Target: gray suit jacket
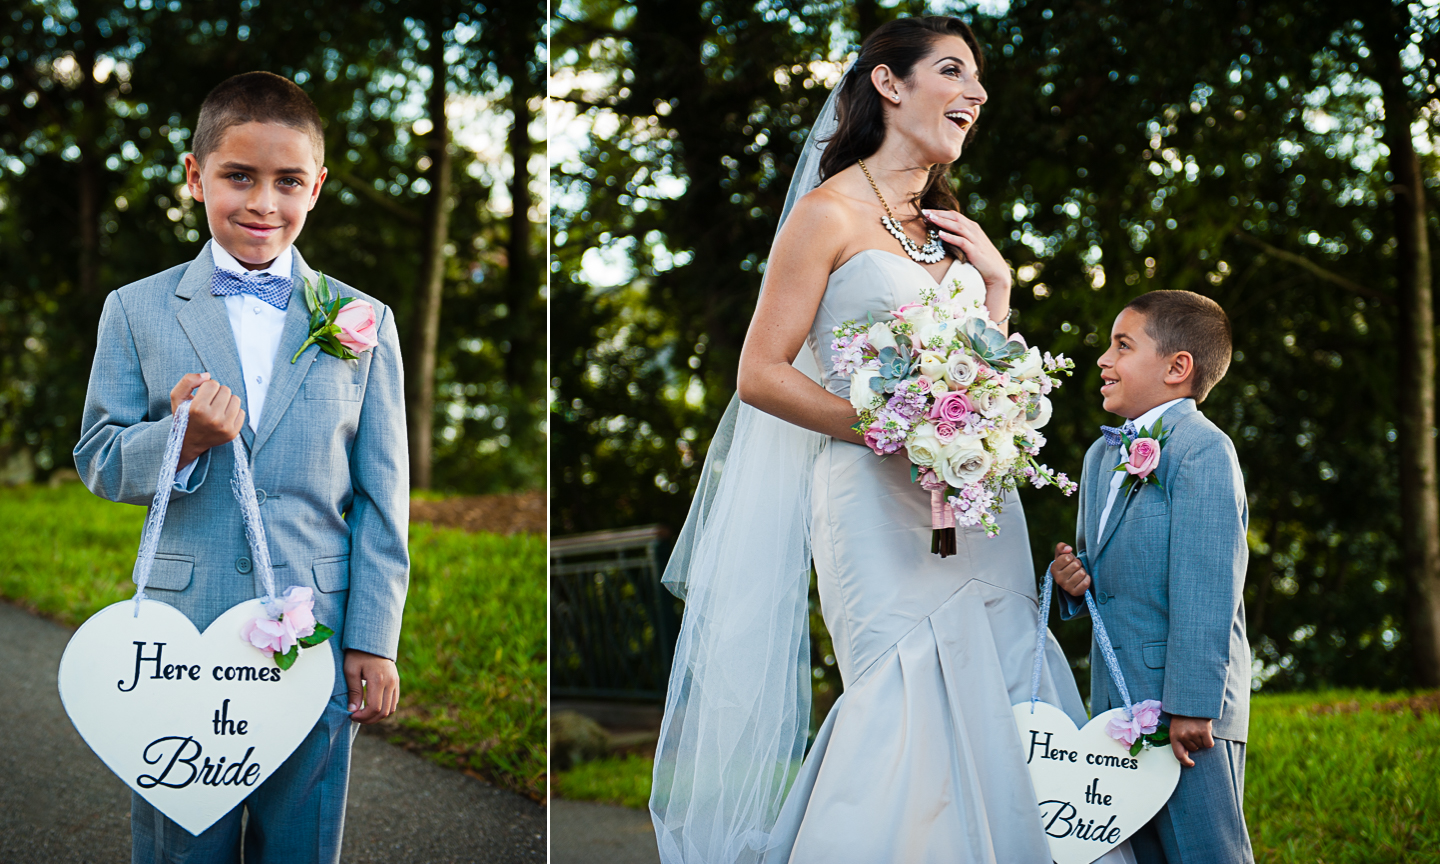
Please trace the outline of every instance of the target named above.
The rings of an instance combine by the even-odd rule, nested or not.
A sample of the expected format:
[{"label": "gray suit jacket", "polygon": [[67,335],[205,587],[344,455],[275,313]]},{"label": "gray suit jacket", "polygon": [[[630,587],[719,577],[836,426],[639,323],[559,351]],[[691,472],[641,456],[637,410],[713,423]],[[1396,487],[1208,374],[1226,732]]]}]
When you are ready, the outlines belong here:
[{"label": "gray suit jacket", "polygon": [[[1187,399],[1166,410],[1162,421],[1171,434],[1155,474],[1165,488],[1148,483],[1118,496],[1102,536],[1097,529],[1120,450],[1097,439],[1086,454],[1081,481],[1076,550],[1093,581],[1092,589],[1133,701],[1159,699],[1166,713],[1214,719],[1213,734],[1220,738],[1244,742],[1248,735],[1251,656],[1246,634],[1243,591],[1248,559],[1248,506],[1241,472],[1232,442]],[[1123,703],[1097,645],[1091,644],[1091,705],[1096,715]],[[1063,619],[1088,614],[1084,602],[1061,591]]]},{"label": "gray suit jacket", "polygon": [[[245,423],[241,436],[249,452],[278,593],[291,585],[314,588],[316,618],[338,633],[330,642],[337,662],[336,694],[344,691],[341,649],[355,649],[395,658],[408,576],[408,461],[401,357],[393,314],[382,303],[331,278],[332,290],[371,302],[376,310],[379,345],[355,361],[339,360],[311,344],[292,366],[290,359],[309,334],[301,278],[317,279],[296,250],[294,261],[295,284],[258,432]],[[93,493],[113,501],[147,505],[152,501],[166,439],[172,424],[169,392],[185,373],[204,371],[245,399],[240,361],[224,301],[209,292],[214,259],[207,245],[195,260],[111,292],[104,305],[75,458],[76,469]],[[232,605],[263,595],[231,488],[234,449],[228,444],[203,453],[187,482],[174,487],[146,595],[176,606],[202,630]]]}]

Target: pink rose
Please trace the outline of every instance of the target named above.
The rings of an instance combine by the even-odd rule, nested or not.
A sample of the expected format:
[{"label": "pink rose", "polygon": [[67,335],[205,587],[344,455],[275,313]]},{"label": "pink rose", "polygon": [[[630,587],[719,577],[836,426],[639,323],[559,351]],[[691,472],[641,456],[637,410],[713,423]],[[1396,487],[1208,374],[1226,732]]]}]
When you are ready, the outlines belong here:
[{"label": "pink rose", "polygon": [[877,426],[871,426],[866,431],[863,439],[865,444],[877,454],[884,455],[884,451],[880,439],[883,430]]},{"label": "pink rose", "polygon": [[936,473],[935,471],[929,468],[923,468],[919,473],[919,481],[922,488],[928,491],[944,491],[948,486]]},{"label": "pink rose", "polygon": [[1107,734],[1114,739],[1122,742],[1127,746],[1133,746],[1140,737],[1145,734],[1137,718],[1126,720],[1122,711],[1114,715],[1107,721],[1106,728]]},{"label": "pink rose", "polygon": [[296,638],[302,638],[314,635],[316,620],[313,614],[313,593],[311,588],[292,586],[285,593],[282,598],[284,604],[282,622],[290,628]]},{"label": "pink rose", "polygon": [[334,323],[341,331],[337,338],[340,343],[357,354],[373,348],[378,344],[376,319],[373,306],[367,301],[356,298],[343,307],[338,313]]},{"label": "pink rose", "polygon": [[913,380],[913,384],[921,394],[929,394],[932,384],[932,380],[927,376],[922,374]]},{"label": "pink rose", "polygon": [[959,423],[974,409],[964,393],[957,391],[951,391],[941,396],[932,407],[928,415],[929,419],[939,419],[948,421],[952,423]]},{"label": "pink rose", "polygon": [[287,653],[297,640],[294,630],[284,621],[273,621],[264,617],[258,617],[245,623],[240,634],[243,639],[270,656],[277,652],[282,654]]},{"label": "pink rose", "polygon": [[1126,466],[1126,470],[1129,474],[1138,476],[1142,480],[1146,479],[1155,469],[1158,465],[1160,454],[1160,444],[1152,438],[1138,438],[1132,443],[1129,449],[1129,460]]},{"label": "pink rose", "polygon": [[953,440],[958,431],[957,427],[954,423],[944,420],[939,420],[933,426],[936,437],[942,444],[948,444]]},{"label": "pink rose", "polygon": [[1153,734],[1158,728],[1162,711],[1162,703],[1157,700],[1145,700],[1131,707],[1132,712],[1136,723],[1140,725],[1142,734]]},{"label": "pink rose", "polygon": [[925,304],[921,303],[909,303],[903,305],[892,313],[897,318],[904,320],[908,312],[913,309],[924,308]]}]

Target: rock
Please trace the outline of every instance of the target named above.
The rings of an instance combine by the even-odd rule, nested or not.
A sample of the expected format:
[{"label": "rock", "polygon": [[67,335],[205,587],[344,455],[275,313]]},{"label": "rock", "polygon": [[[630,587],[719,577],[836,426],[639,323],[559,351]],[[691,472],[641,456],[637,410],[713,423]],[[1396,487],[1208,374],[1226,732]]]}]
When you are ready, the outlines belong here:
[{"label": "rock", "polygon": [[551,735],[551,755],[550,768],[552,772],[565,771],[586,761],[602,758],[609,754],[611,747],[610,736],[600,725],[590,718],[572,711],[561,711],[552,715],[550,723]]}]

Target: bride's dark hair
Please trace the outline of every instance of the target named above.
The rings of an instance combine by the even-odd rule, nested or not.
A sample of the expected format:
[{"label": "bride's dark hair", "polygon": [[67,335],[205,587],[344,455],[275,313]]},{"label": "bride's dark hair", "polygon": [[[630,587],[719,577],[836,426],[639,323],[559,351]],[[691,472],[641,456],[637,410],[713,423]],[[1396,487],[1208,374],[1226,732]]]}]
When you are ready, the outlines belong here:
[{"label": "bride's dark hair", "polygon": [[[877,28],[865,41],[854,64],[845,79],[836,104],[838,126],[821,155],[819,174],[822,182],[853,164],[876,153],[883,142],[886,130],[881,97],[871,81],[871,71],[881,65],[887,66],[898,78],[909,80],[916,64],[932,50],[936,41],[943,36],[958,36],[967,44],[975,57],[977,77],[983,72],[984,62],[980,45],[970,28],[961,19],[945,16],[897,18]],[[951,187],[949,163],[931,166],[926,184],[915,200],[922,208],[959,210],[958,202]]]}]

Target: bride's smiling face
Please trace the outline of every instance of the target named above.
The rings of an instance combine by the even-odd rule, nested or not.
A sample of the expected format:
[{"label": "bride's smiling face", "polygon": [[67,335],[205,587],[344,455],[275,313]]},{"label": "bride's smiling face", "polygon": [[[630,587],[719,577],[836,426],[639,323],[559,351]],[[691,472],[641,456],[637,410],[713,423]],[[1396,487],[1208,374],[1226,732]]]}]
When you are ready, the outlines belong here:
[{"label": "bride's smiling face", "polygon": [[978,66],[970,48],[960,36],[942,36],[936,39],[929,54],[915,65],[908,80],[896,79],[887,67],[877,67],[872,77],[885,105],[887,137],[899,135],[913,153],[927,164],[948,164],[959,158],[968,135],[978,118],[988,95],[978,79]]}]

